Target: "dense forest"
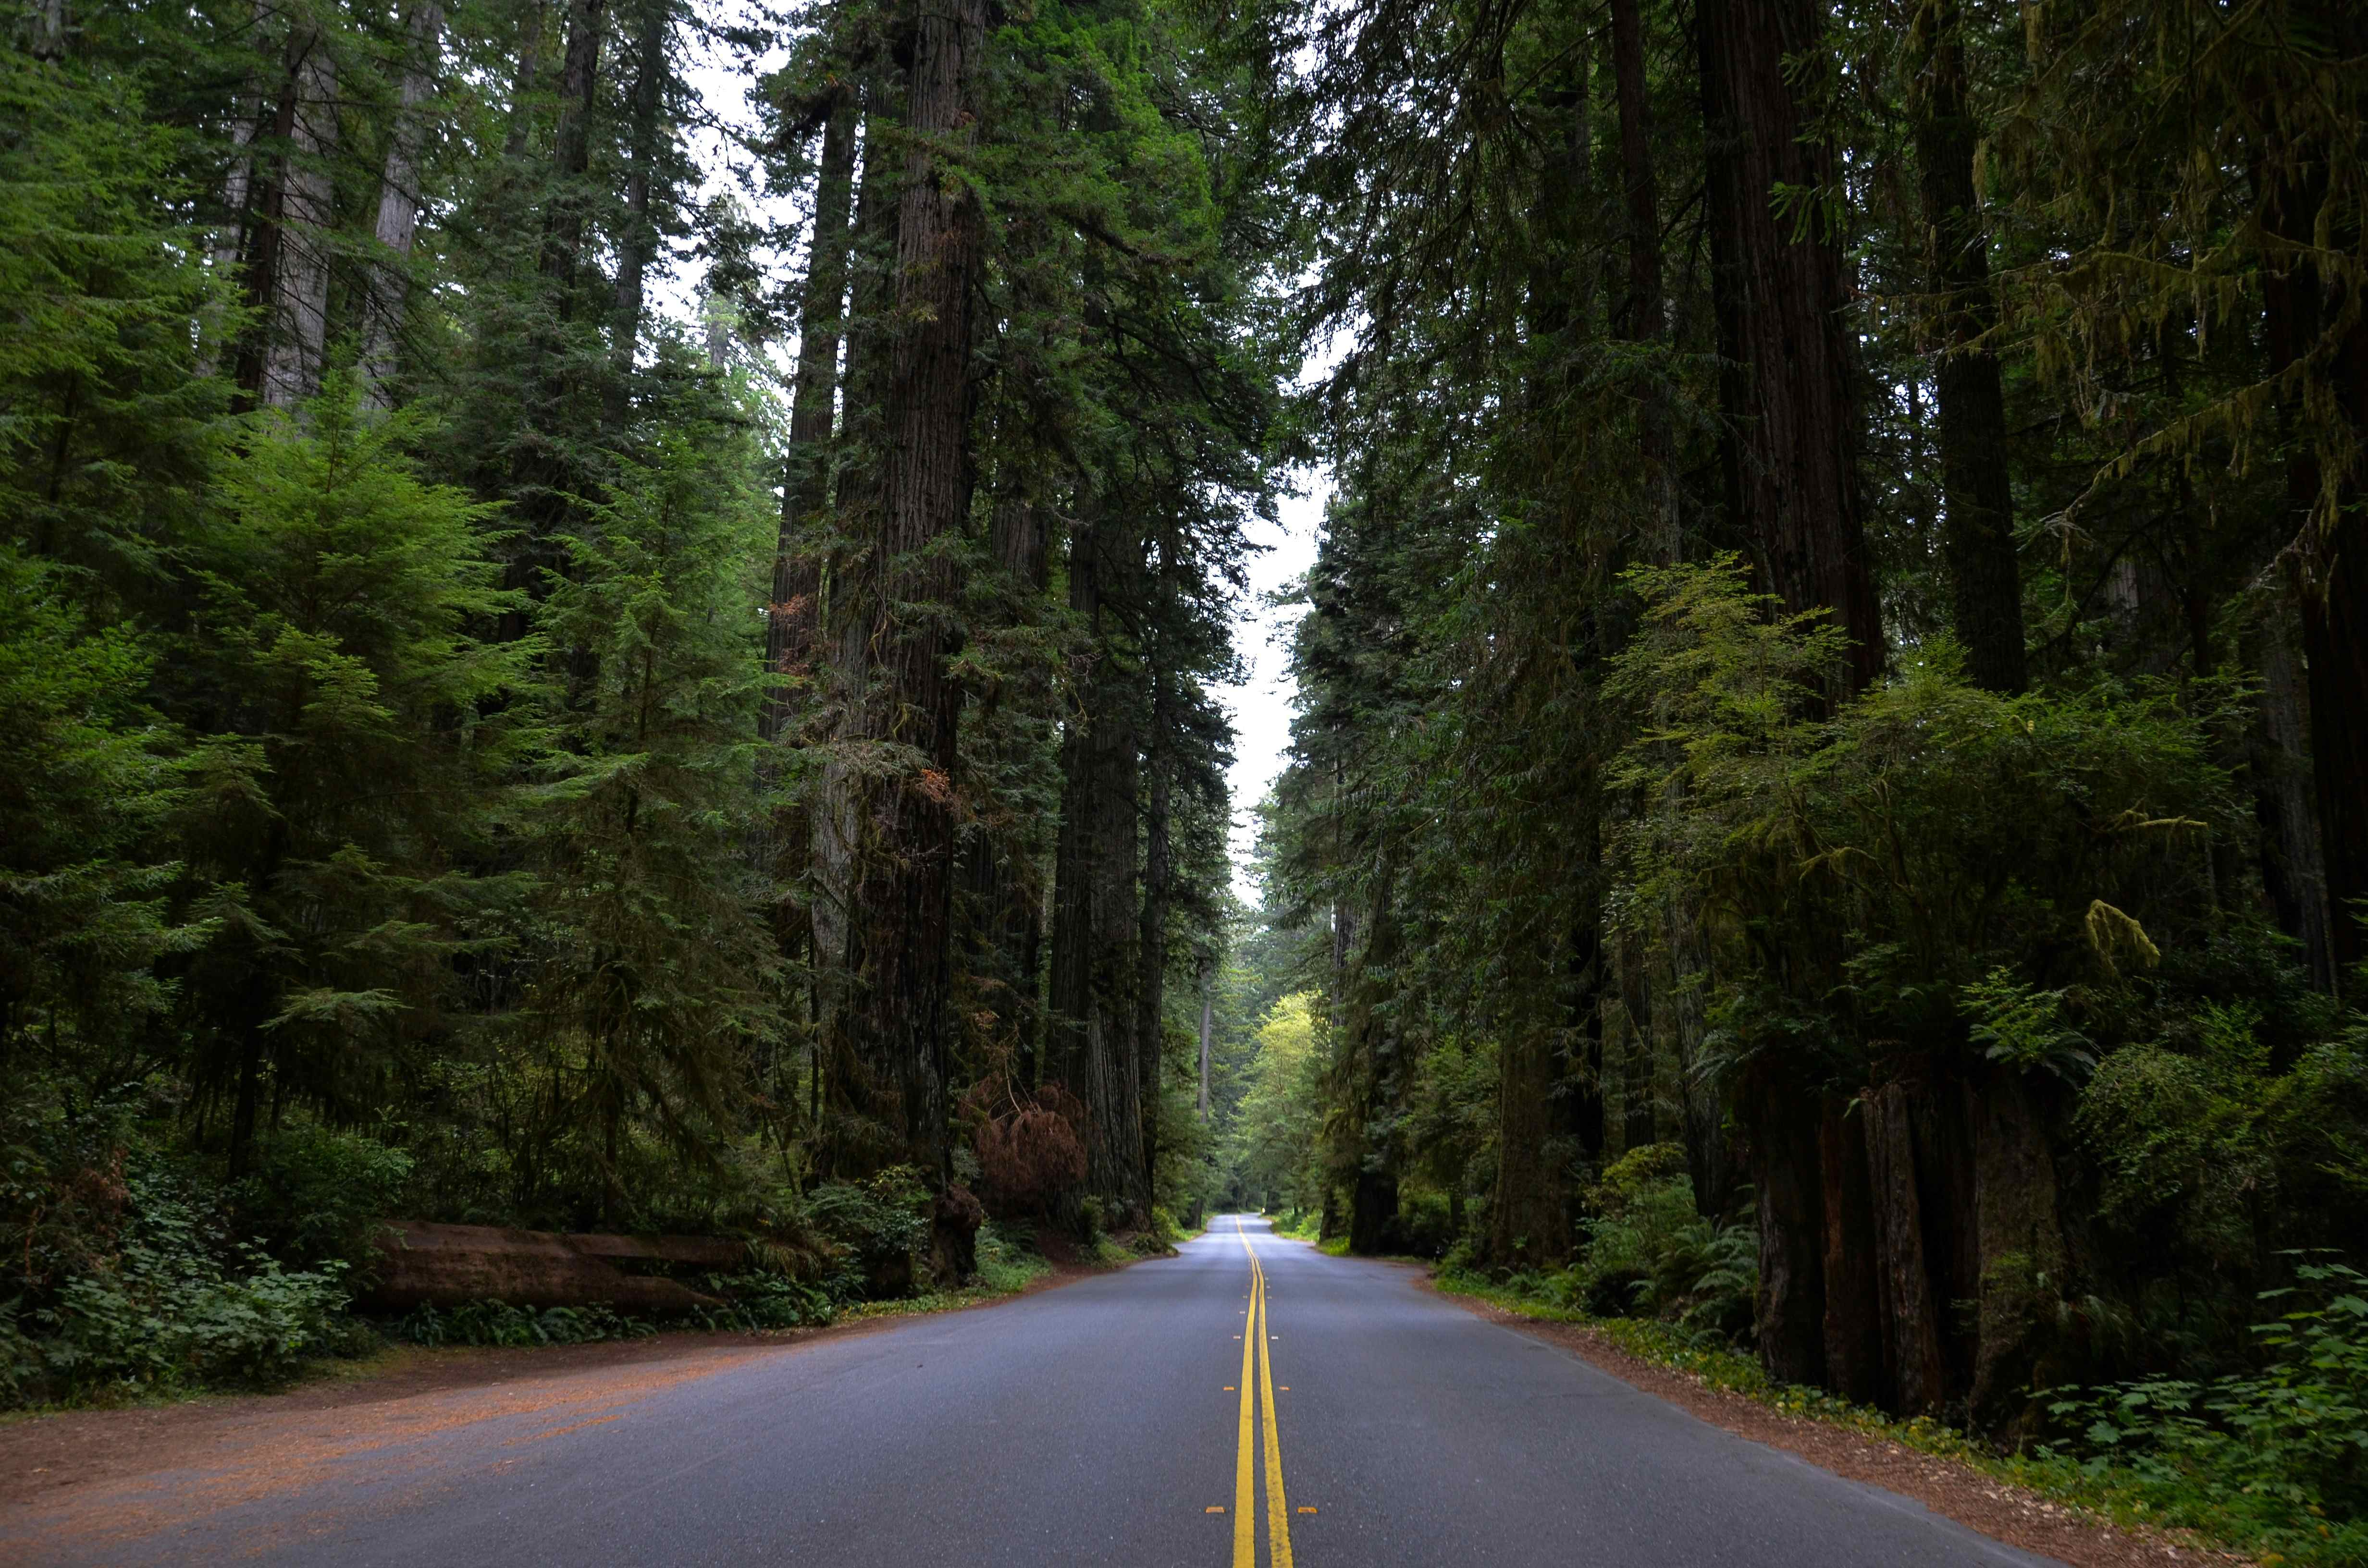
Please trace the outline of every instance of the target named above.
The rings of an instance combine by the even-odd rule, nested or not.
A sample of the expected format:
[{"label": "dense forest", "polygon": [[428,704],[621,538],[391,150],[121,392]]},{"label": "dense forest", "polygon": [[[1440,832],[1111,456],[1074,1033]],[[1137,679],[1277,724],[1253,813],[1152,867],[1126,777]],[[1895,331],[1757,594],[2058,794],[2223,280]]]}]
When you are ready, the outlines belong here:
[{"label": "dense forest", "polygon": [[[804,1303],[958,1283],[1023,1231],[1165,1233],[1225,1202],[1270,1205],[1360,1253],[1420,1253],[1479,1280],[1752,1348],[1773,1378],[2017,1443],[2048,1435],[2050,1389],[2268,1387],[2302,1352],[2368,1387],[2368,1333],[2337,1334],[2368,1229],[2368,18],[2344,0],[837,0],[722,15],[661,0],[205,0],[176,6],[38,0],[0,51],[0,1376],[17,1398],[263,1370],[334,1328],[384,1218],[748,1238]],[[1316,563],[1296,588],[1292,756],[1258,816],[1261,909],[1233,899],[1226,780],[1251,524],[1319,468],[1331,481]],[[2368,1439],[2313,1417],[2322,1443],[2278,1472],[2343,1517],[2368,1489]]]}]

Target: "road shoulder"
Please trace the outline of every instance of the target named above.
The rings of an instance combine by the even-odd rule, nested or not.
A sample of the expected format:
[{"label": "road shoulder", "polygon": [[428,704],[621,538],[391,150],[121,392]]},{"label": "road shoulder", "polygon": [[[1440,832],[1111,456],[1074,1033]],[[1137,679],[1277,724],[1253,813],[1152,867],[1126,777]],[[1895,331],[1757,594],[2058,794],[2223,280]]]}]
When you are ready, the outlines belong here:
[{"label": "road shoulder", "polygon": [[766,1332],[667,1331],[632,1339],[534,1347],[426,1347],[396,1344],[361,1361],[325,1363],[316,1374],[280,1392],[211,1395],[114,1407],[30,1412],[0,1422],[0,1511],[64,1504],[77,1492],[168,1471],[204,1469],[228,1450],[315,1445],[330,1437],[360,1441],[373,1406],[559,1383],[644,1390],[723,1372],[750,1359],[791,1353],[825,1342],[884,1332],[937,1312],[990,1308],[1112,1271],[1110,1264],[1064,1259],[1016,1291],[936,1309],[872,1311],[825,1326]]},{"label": "road shoulder", "polygon": [[[1700,1377],[1634,1355],[1584,1324],[1535,1320],[1478,1298],[1440,1290],[1441,1296],[1477,1316],[1557,1346],[1615,1378],[1728,1432],[1795,1456],[1839,1476],[1913,1499],[1939,1515],[1996,1540],[2078,1568],[2131,1568],[2173,1564],[2246,1568],[2249,1560],[2169,1534],[2124,1528],[1952,1460],[1806,1416],[1789,1415],[1740,1393],[1711,1386]],[[1437,1290],[1426,1278],[1421,1288]]]}]

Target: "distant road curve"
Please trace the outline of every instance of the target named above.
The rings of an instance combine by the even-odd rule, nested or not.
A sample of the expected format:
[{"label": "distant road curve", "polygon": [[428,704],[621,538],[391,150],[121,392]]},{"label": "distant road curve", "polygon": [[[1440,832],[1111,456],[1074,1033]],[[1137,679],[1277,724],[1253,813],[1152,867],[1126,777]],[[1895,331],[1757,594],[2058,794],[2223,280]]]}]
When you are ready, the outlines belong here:
[{"label": "distant road curve", "polygon": [[1174,1564],[1180,1568],[1384,1568],[1399,1564],[1548,1564],[1613,1568],[1910,1568],[2042,1563],[1901,1499],[1706,1425],[1535,1338],[1495,1325],[1418,1287],[1406,1269],[1327,1256],[1271,1236],[1263,1219],[1226,1216],[1180,1255],[984,1310],[917,1319],[882,1331],[720,1357],[672,1371],[598,1369],[347,1409],[338,1442],[288,1443],[269,1461],[162,1471],[0,1520],[0,1562],[151,1564],[231,1562],[322,1565],[746,1564]]}]

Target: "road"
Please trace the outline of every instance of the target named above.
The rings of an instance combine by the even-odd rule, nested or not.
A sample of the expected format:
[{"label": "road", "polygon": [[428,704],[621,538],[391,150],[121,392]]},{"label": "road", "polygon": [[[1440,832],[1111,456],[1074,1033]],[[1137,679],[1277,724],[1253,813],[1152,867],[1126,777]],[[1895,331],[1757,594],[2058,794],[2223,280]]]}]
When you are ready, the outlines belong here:
[{"label": "road", "polygon": [[515,1392],[431,1419],[385,1407],[371,1440],[276,1453],[268,1467],[159,1473],[89,1506],[72,1532],[0,1519],[0,1561],[122,1563],[480,1564],[1122,1564],[1271,1568],[1466,1563],[1873,1568],[2040,1563],[1895,1495],[1850,1482],[1694,1419],[1543,1342],[1489,1323],[1426,1290],[1405,1267],[1328,1257],[1247,1217],[1224,1217],[1180,1254],[988,1309],[916,1319],[879,1332],[737,1355],[709,1367],[528,1400]]}]

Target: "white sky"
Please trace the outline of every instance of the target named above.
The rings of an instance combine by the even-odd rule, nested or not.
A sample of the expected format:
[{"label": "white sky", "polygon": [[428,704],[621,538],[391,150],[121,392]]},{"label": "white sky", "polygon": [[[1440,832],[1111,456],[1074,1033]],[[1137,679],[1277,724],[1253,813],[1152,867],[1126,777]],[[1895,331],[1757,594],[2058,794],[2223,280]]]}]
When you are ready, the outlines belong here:
[{"label": "white sky", "polygon": [[1235,761],[1229,772],[1233,813],[1232,851],[1235,892],[1255,907],[1259,892],[1249,877],[1258,828],[1255,810],[1284,766],[1289,747],[1294,687],[1288,672],[1290,633],[1300,609],[1296,606],[1270,608],[1267,599],[1302,576],[1315,562],[1319,527],[1330,486],[1328,471],[1304,471],[1295,476],[1303,494],[1285,498],[1278,509],[1281,527],[1254,523],[1250,541],[1268,548],[1247,562],[1251,589],[1235,627],[1235,644],[1248,675],[1242,685],[1216,688],[1234,720]]}]

